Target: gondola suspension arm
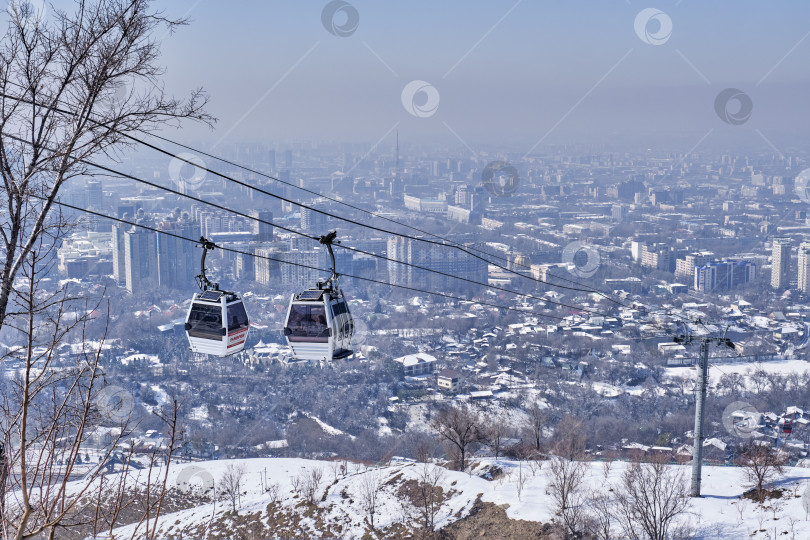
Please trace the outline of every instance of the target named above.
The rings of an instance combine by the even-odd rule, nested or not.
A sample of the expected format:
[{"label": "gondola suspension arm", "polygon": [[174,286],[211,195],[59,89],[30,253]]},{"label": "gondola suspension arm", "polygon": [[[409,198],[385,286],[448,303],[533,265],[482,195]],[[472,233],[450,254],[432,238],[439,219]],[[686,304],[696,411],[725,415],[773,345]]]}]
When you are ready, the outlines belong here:
[{"label": "gondola suspension arm", "polygon": [[324,283],[319,283],[319,288],[323,285],[328,284],[329,289],[336,292],[339,290],[338,285],[339,274],[336,271],[336,264],[335,257],[332,246],[333,243],[341,243],[336,240],[337,232],[332,230],[331,232],[319,238],[319,242],[327,247],[330,258],[330,268],[331,274],[328,280]]}]

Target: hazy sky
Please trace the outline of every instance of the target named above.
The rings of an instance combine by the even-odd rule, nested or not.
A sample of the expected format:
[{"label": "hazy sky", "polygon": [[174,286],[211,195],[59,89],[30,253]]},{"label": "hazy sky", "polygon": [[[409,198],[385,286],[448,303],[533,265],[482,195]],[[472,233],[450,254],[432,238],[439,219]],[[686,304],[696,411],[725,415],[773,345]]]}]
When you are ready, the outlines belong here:
[{"label": "hazy sky", "polygon": [[[327,140],[376,142],[397,128],[402,140],[455,141],[478,153],[493,144],[508,143],[522,153],[537,144],[634,137],[654,144],[674,133],[697,143],[705,133],[711,142],[740,141],[769,150],[767,141],[784,151],[807,133],[810,114],[810,2],[803,0],[775,2],[747,1],[699,2],[695,0],[649,2],[615,0],[585,1],[387,1],[354,0],[341,4],[306,0],[270,1],[173,0],[158,3],[171,15],[188,15],[193,23],[164,41],[167,87],[177,92],[201,85],[211,94],[211,112],[220,119],[215,132],[208,134],[192,127],[175,136],[190,140],[205,136],[211,143],[247,140]],[[729,86],[747,94],[753,107],[737,125],[721,120],[715,109],[715,97]],[[402,91],[414,79],[429,83],[437,108],[422,90],[407,102],[416,116],[403,107]],[[326,6],[340,7],[330,20],[347,36],[332,35],[323,24],[322,13]],[[733,119],[744,103],[732,99],[726,109]]]}]

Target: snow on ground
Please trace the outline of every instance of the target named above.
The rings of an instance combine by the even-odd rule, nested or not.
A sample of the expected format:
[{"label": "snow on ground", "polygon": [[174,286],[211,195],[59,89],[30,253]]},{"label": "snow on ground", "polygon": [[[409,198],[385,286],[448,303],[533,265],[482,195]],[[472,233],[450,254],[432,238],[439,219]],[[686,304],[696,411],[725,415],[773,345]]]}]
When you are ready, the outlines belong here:
[{"label": "snow on ground", "polygon": [[601,382],[594,382],[592,385],[594,391],[605,397],[610,398],[614,398],[619,396],[623,394],[624,390],[612,384]]},{"label": "snow on ground", "polygon": [[392,430],[389,425],[387,419],[383,417],[378,417],[377,422],[378,420],[378,431],[377,429],[378,436],[388,436],[393,434]]},{"label": "snow on ground", "polygon": [[101,348],[104,350],[109,350],[113,346],[113,342],[118,340],[111,340],[105,341],[102,345],[102,342],[94,340],[87,340],[77,343],[73,343],[69,345],[72,354],[79,354],[90,351],[97,351]]},{"label": "snow on ground", "polygon": [[155,397],[157,401],[159,406],[164,406],[173,403],[168,393],[158,385],[151,385],[151,390],[155,393]]},{"label": "snow on ground", "polygon": [[120,360],[123,365],[129,365],[133,361],[145,361],[150,364],[157,365],[155,364],[160,364],[160,358],[156,355],[152,355],[146,354],[136,353],[125,357]]},{"label": "snow on ground", "polygon": [[[750,379],[751,374],[760,369],[769,374],[779,374],[786,375],[790,373],[803,373],[810,370],[810,362],[802,360],[793,360],[773,361],[758,363],[731,363],[719,364],[710,360],[709,374],[710,380],[710,385],[716,385],[721,377],[725,374],[737,373],[744,376],[746,387],[754,389]],[[696,380],[696,367],[671,367],[665,369],[665,375],[672,378]]]},{"label": "snow on ground", "polygon": [[[337,435],[345,435],[345,432],[326,423],[321,420],[317,417],[308,413],[302,413],[308,418],[312,420],[317,423],[322,430],[328,435],[336,436]],[[353,440],[357,437],[350,435],[348,436]]]},{"label": "snow on ground", "polygon": [[204,404],[197,407],[191,409],[191,410],[187,417],[190,420],[199,421],[203,421],[208,420],[209,416],[208,405]]},{"label": "snow on ground", "polygon": [[[339,524],[342,538],[360,538],[367,530],[359,495],[364,475],[378,475],[384,483],[381,508],[376,518],[377,526],[381,528],[404,521],[410,507],[394,495],[403,481],[418,478],[422,464],[411,463],[366,469],[363,465],[349,463],[346,476],[336,470],[331,462],[296,459],[268,458],[261,459],[208,461],[189,464],[173,464],[169,473],[169,485],[180,486],[191,484],[206,487],[215,485],[230,465],[243,465],[246,469],[240,515],[266,512],[270,498],[262,489],[263,483],[278,483],[282,506],[290,511],[303,512],[300,498],[292,493],[293,478],[316,468],[322,469],[323,479],[315,499],[321,511],[319,522]],[[692,538],[726,540],[775,538],[810,538],[810,521],[806,520],[802,500],[810,497],[810,469],[788,467],[778,483],[787,493],[777,504],[778,510],[758,508],[754,503],[738,498],[745,490],[744,470],[734,467],[708,467],[703,468],[703,498],[692,499],[687,518],[696,531]],[[479,461],[476,473],[487,466],[496,465],[505,471],[504,476],[492,481],[462,472],[445,471],[441,484],[451,497],[437,516],[438,529],[468,514],[479,493],[483,501],[503,505],[509,518],[545,522],[554,519],[553,500],[547,489],[548,462],[534,472],[524,463],[489,458]],[[230,508],[229,501],[220,501],[161,516],[161,534],[179,534],[222,518]],[[601,463],[594,462],[589,465],[585,479],[588,491],[604,493],[618,483],[628,464],[616,461],[607,473]],[[303,516],[303,527],[315,527],[315,518]],[[673,469],[680,468],[688,482],[690,466],[671,465]],[[527,478],[521,494],[516,493],[520,476]],[[116,531],[127,537],[133,532],[133,525]]]}]

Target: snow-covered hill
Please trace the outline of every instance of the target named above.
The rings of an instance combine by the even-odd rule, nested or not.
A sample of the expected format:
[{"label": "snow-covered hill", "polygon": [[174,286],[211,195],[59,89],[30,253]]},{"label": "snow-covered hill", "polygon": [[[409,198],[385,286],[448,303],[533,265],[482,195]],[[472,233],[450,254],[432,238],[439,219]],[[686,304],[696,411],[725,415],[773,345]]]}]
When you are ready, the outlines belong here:
[{"label": "snow-covered hill", "polygon": [[[374,480],[382,486],[374,524],[382,537],[396,537],[406,529],[418,528],[421,518],[415,486],[425,470],[425,465],[414,463],[396,463],[382,467],[368,467],[354,463],[275,458],[213,461],[171,465],[169,480],[179,494],[213,494],[229,467],[244,467],[241,502],[235,514],[229,498],[219,495],[219,500],[161,516],[159,536],[183,538],[322,537],[360,538],[370,531],[367,508],[363,503],[363,491]],[[695,531],[695,538],[714,539],[769,538],[810,539],[810,522],[806,518],[803,499],[810,499],[810,469],[788,467],[778,485],[784,489],[782,498],[761,508],[740,496],[745,490],[744,470],[733,467],[703,467],[703,498],[692,499],[687,519]],[[550,523],[554,520],[553,500],[548,490],[548,463],[533,471],[525,462],[485,459],[478,462],[472,474],[441,469],[438,483],[447,499],[437,513],[435,525],[438,530],[456,522],[456,527],[484,507],[506,512],[497,526],[502,533],[484,536],[493,538],[520,537],[534,524],[515,521]],[[585,479],[588,492],[610,493],[610,486],[617,484],[628,463],[615,462],[608,472],[600,463],[589,463]],[[300,486],[296,494],[295,485],[319,469],[323,476],[310,501]],[[551,538],[556,536],[547,524],[544,529],[537,523],[533,536],[545,529]],[[117,529],[122,537],[131,537],[133,526]],[[483,479],[485,471],[496,471],[494,479]],[[521,476],[527,478],[519,494],[518,487]],[[683,466],[688,479],[689,466]]]}]

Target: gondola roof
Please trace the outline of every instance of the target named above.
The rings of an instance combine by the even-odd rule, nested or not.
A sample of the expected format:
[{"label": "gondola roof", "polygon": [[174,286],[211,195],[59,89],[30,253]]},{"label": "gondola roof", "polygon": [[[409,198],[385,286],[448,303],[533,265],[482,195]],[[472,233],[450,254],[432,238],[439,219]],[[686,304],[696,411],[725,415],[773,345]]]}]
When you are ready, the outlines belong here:
[{"label": "gondola roof", "polygon": [[331,292],[327,289],[308,289],[296,295],[295,298],[296,301],[322,301],[324,294]]}]

